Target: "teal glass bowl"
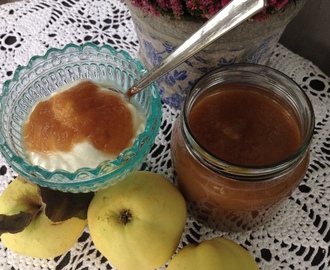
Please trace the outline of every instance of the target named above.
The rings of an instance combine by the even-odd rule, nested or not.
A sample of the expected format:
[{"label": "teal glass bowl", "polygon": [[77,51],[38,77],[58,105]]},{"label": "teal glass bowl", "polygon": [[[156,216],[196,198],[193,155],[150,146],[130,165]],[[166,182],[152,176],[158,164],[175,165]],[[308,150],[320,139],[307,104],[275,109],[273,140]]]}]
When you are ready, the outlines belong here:
[{"label": "teal glass bowl", "polygon": [[62,170],[49,171],[39,166],[31,165],[24,150],[22,139],[22,129],[24,122],[34,105],[40,100],[49,96],[60,87],[70,82],[85,78],[99,83],[109,82],[118,85],[122,91],[127,90],[138,79],[147,72],[139,60],[132,58],[126,51],[118,51],[109,45],[99,46],[90,43],[81,46],[69,44],[62,49],[49,49],[45,55],[32,57],[27,66],[20,67],[16,70],[12,79],[5,82],[0,99],[0,145],[2,154],[10,166],[20,175],[41,186],[66,192],[79,193],[92,192],[115,183],[134,170],[139,169],[150,151],[158,132],[161,120],[161,103],[158,88],[153,84],[133,97],[141,107],[146,116],[146,126],[144,131],[136,138],[132,147],[124,150],[116,160],[102,162],[95,168],[81,168],[73,173]]}]

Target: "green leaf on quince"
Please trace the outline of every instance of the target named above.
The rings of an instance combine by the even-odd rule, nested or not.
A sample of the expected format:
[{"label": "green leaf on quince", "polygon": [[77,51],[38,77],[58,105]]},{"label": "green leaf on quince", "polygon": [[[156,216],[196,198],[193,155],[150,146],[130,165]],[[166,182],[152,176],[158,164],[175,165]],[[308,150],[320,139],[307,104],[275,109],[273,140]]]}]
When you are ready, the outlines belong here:
[{"label": "green leaf on quince", "polygon": [[12,215],[8,215],[0,214],[0,236],[4,233],[18,233],[22,231],[29,225],[35,215],[28,213],[24,212],[20,212],[20,213]]},{"label": "green leaf on quince", "polygon": [[94,195],[94,192],[86,193],[68,193],[55,190],[44,187],[39,187],[42,200],[45,205],[45,214],[51,221],[56,222],[61,222],[69,219],[75,217],[85,220],[87,217],[87,210],[90,202]]}]

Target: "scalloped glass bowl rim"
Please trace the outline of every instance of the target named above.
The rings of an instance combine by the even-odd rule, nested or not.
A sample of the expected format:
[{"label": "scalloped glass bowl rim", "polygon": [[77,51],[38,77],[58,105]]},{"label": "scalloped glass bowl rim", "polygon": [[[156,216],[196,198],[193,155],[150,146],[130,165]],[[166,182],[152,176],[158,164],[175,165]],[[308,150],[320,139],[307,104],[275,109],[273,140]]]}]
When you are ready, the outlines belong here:
[{"label": "scalloped glass bowl rim", "polygon": [[[30,165],[25,159],[15,154],[6,142],[2,133],[2,127],[0,131],[1,140],[5,141],[0,143],[1,147],[1,152],[9,164],[20,175],[29,179],[33,182],[42,186],[66,192],[91,192],[115,183],[114,179],[121,174],[124,176],[130,171],[134,170],[134,168],[130,169],[130,165],[135,163],[137,159],[141,159],[141,155],[137,154],[131,159],[122,165],[122,160],[125,155],[130,152],[144,152],[147,148],[151,148],[150,144],[154,142],[160,125],[161,113],[161,105],[159,93],[154,83],[149,86],[153,91],[151,105],[151,111],[150,115],[147,119],[145,130],[136,138],[132,147],[126,149],[113,161],[105,161],[101,163],[95,168],[81,168],[72,173],[64,170],[59,170],[49,171],[39,166]],[[85,48],[91,48],[97,51],[108,52],[113,55],[122,55],[129,62],[133,62],[137,67],[142,75],[147,72],[140,60],[131,57],[129,53],[123,50],[117,50],[109,45],[98,46],[92,43],[86,43],[83,45],[78,45],[70,43],[61,49],[55,48],[51,48],[43,55],[37,55],[32,57],[26,66],[19,66],[15,71],[12,79],[5,81],[1,95],[0,101],[0,116],[3,112],[2,99],[9,94],[8,89],[10,83],[19,81],[20,76],[23,72],[32,68],[34,64],[40,60],[44,60],[48,59],[49,55],[55,52],[58,55],[65,53],[70,49],[75,49],[82,52]],[[108,173],[98,175],[104,163],[109,163],[117,167]],[[78,176],[85,173],[95,176],[93,179],[89,178],[86,180],[80,179],[76,182]],[[54,182],[50,180],[56,177],[65,178],[70,181],[62,182]],[[140,142],[144,137],[148,137],[148,143],[143,142],[143,146],[139,148]],[[45,179],[40,179],[34,175],[41,174]],[[4,148],[9,149],[10,155],[7,152]]]}]

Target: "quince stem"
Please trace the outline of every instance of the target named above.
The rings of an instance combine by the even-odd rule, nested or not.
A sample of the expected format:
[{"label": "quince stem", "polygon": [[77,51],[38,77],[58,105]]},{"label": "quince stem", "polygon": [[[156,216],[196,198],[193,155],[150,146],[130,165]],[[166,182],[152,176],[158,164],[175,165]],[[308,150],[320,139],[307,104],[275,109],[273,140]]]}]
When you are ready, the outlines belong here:
[{"label": "quince stem", "polygon": [[119,222],[125,225],[130,222],[133,218],[132,214],[131,214],[130,210],[123,210],[125,211],[121,211],[119,215],[118,220]]}]

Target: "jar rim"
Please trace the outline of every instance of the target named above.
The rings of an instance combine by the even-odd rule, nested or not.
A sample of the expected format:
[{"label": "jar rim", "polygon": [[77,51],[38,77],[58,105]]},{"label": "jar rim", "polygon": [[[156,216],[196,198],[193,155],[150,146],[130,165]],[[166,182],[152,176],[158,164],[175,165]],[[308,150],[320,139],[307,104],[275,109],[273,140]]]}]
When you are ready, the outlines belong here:
[{"label": "jar rim", "polygon": [[[182,110],[182,129],[185,139],[188,143],[188,149],[191,154],[209,168],[219,173],[225,174],[231,177],[235,175],[237,179],[244,180],[251,178],[255,181],[256,180],[269,179],[270,176],[274,176],[287,170],[300,163],[310,146],[314,132],[315,118],[313,107],[311,102],[307,95],[299,85],[289,77],[283,73],[273,68],[264,65],[256,64],[233,64],[226,66],[218,67],[207,73],[203,76],[195,83],[185,99]],[[288,83],[299,96],[305,104],[305,108],[304,112],[308,114],[308,125],[299,147],[293,154],[286,158],[274,163],[260,166],[250,166],[233,163],[225,160],[213,154],[200,144],[192,132],[188,120],[188,115],[192,106],[200,94],[195,93],[200,91],[205,80],[211,76],[222,75],[227,72],[236,72],[238,75],[243,73],[252,76],[258,76],[255,78],[266,77],[275,80],[281,79],[281,85]],[[214,82],[213,86],[220,84]]]}]

